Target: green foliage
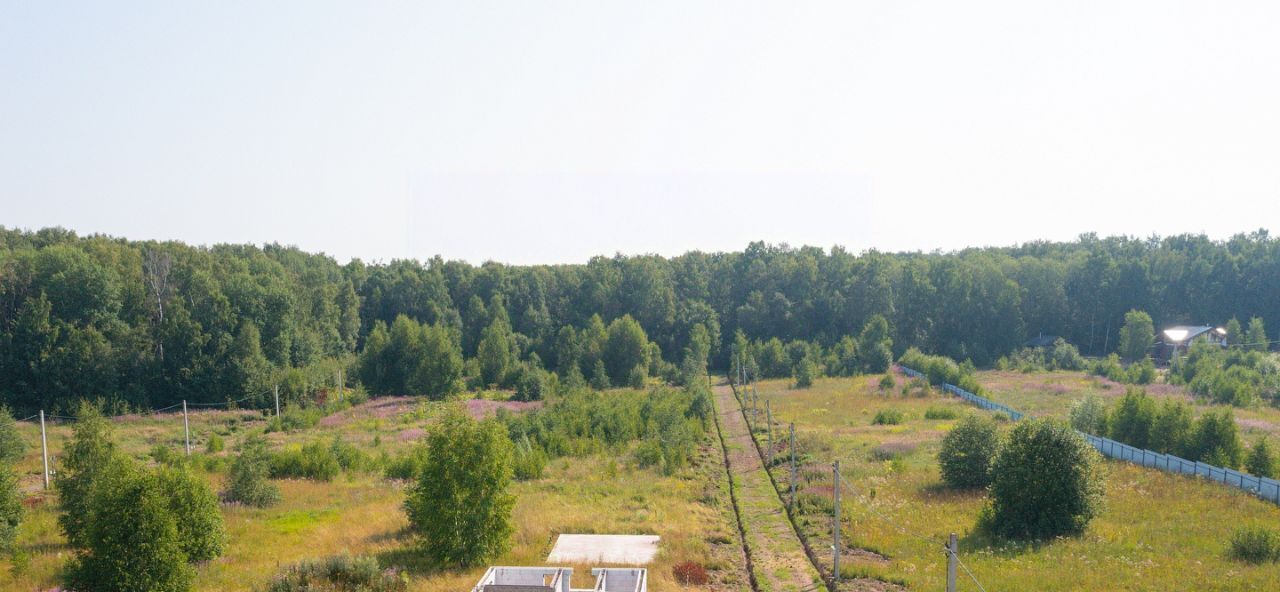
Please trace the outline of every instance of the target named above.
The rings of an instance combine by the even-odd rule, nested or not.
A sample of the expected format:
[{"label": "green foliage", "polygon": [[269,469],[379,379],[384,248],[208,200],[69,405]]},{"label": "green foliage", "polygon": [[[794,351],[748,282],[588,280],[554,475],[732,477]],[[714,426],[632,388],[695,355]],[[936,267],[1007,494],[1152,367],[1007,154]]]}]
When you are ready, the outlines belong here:
[{"label": "green foliage", "polygon": [[1269,348],[1269,343],[1263,319],[1259,317],[1253,317],[1250,321],[1245,338],[1245,342],[1250,349],[1257,351],[1267,351]]},{"label": "green foliage", "polygon": [[362,556],[354,557],[343,555],[318,561],[309,560],[290,567],[273,579],[267,587],[265,592],[405,592],[408,588],[408,580],[404,573],[394,569],[383,571],[375,557]]},{"label": "green foliage", "polygon": [[513,465],[514,475],[517,480],[523,481],[540,479],[549,459],[546,453],[539,447],[533,446],[528,437],[524,436],[516,444],[513,459]]},{"label": "green foliage", "polygon": [[1027,347],[1001,358],[997,363],[997,368],[1004,370],[1017,370],[1028,373],[1032,372],[1066,370],[1077,371],[1085,369],[1086,362],[1075,346],[1068,343],[1063,339],[1057,338],[1050,347],[1044,348]]},{"label": "green foliage", "polygon": [[1188,459],[1194,460],[1222,467],[1234,469],[1240,467],[1244,457],[1244,450],[1233,415],[1229,410],[1205,412],[1196,422],[1191,440],[1188,446]]},{"label": "green foliage", "polygon": [[93,490],[93,497],[80,538],[84,551],[69,567],[70,588],[108,592],[178,592],[190,590],[195,572],[189,565],[179,527],[179,517],[173,514],[168,492],[163,489],[160,480],[150,476],[132,462],[117,456],[112,458],[101,471]]},{"label": "green foliage", "polygon": [[629,387],[635,389],[639,389],[644,388],[647,378],[647,374],[643,365],[637,365],[628,373],[625,384]]},{"label": "green foliage", "polygon": [[982,394],[983,390],[974,377],[972,366],[958,364],[950,358],[925,354],[914,348],[909,348],[900,359],[899,363],[925,375],[930,384],[934,385],[951,384],[974,394]]},{"label": "green foliage", "polygon": [[996,423],[992,420],[969,414],[944,436],[938,456],[938,460],[943,479],[949,486],[957,488],[983,488],[992,482],[992,463],[1000,448],[999,432]]},{"label": "green foliage", "polygon": [[477,352],[479,362],[482,382],[487,385],[506,386],[510,372],[518,360],[518,353],[516,349],[516,341],[505,309],[500,298],[496,298],[490,307],[494,317],[482,333]]},{"label": "green foliage", "polygon": [[794,378],[797,388],[807,388],[811,387],[818,372],[817,365],[807,356],[796,366]]},{"label": "green foliage", "polygon": [[1161,403],[1155,415],[1149,434],[1149,448],[1157,452],[1185,457],[1190,456],[1188,448],[1193,434],[1193,426],[1192,409],[1186,404],[1180,401],[1167,399]]},{"label": "green foliage", "polygon": [[225,447],[225,441],[219,434],[214,433],[209,436],[206,445],[206,453],[211,454],[215,454],[223,451]]},{"label": "green foliage", "polygon": [[612,321],[609,325],[603,352],[603,359],[611,384],[634,386],[635,368],[647,366],[648,338],[640,324],[628,314]]},{"label": "green foliage", "polygon": [[1280,401],[1280,366],[1273,357],[1263,352],[1240,348],[1224,349],[1214,344],[1204,341],[1193,343],[1185,355],[1178,358],[1172,366],[1169,373],[1170,382],[1187,384],[1191,393],[1217,403],[1238,406],[1249,406],[1260,400]]},{"label": "green foliage", "polygon": [[611,387],[610,380],[602,360],[597,360],[594,366],[590,382],[591,388],[598,390],[604,390]]},{"label": "green foliage", "polygon": [[1124,315],[1124,324],[1120,331],[1119,354],[1128,361],[1137,361],[1146,358],[1155,341],[1154,324],[1151,317],[1148,313],[1137,310],[1131,310]]},{"label": "green foliage", "polygon": [[1015,424],[991,465],[990,508],[985,514],[980,527],[1001,536],[1018,539],[1044,539],[1083,532],[1090,520],[1099,514],[1104,503],[1105,485],[1104,467],[1100,456],[1084,439],[1067,425],[1049,420],[1029,419]]},{"label": "green foliage", "polygon": [[437,324],[421,324],[401,314],[396,318],[389,331],[381,321],[375,323],[358,361],[359,374],[365,386],[376,394],[424,394],[434,399],[440,399],[461,390],[464,364],[458,335],[447,327]]},{"label": "green foliage", "polygon": [[458,410],[451,410],[436,423],[425,439],[428,452],[421,474],[408,492],[405,507],[413,531],[419,536],[421,547],[428,560],[440,566],[467,567],[482,564],[498,556],[509,548],[512,531],[511,513],[515,498],[507,491],[511,481],[513,447],[499,422],[492,420],[477,422]]},{"label": "green foliage", "polygon": [[897,425],[902,423],[905,419],[905,415],[901,410],[894,408],[884,408],[877,411],[872,421],[872,425]]},{"label": "green foliage", "polygon": [[266,507],[274,505],[282,499],[279,488],[268,479],[271,469],[271,460],[266,448],[265,440],[259,437],[254,437],[243,441],[240,445],[238,454],[230,469],[226,490],[224,496],[228,501],[241,503],[255,507]]},{"label": "green foliage", "polygon": [[207,484],[184,467],[158,467],[150,477],[154,482],[154,486],[165,495],[169,511],[175,517],[176,527],[181,548],[188,562],[209,561],[222,555],[227,545],[227,535],[218,506],[219,500]]},{"label": "green foliage", "polygon": [[115,444],[109,423],[103,416],[97,406],[85,403],[78,408],[78,420],[73,426],[73,437],[63,452],[59,477],[54,483],[60,501],[62,512],[59,516],[58,521],[70,545],[75,548],[87,548],[89,520],[94,506],[94,488],[115,454]]},{"label": "green foliage", "polygon": [[1076,430],[1093,435],[1107,435],[1107,418],[1108,414],[1106,405],[1102,398],[1095,395],[1089,395],[1073,403],[1071,408],[1069,418],[1071,426]]},{"label": "green foliage", "polygon": [[891,333],[888,322],[882,315],[876,314],[870,317],[863,327],[858,339],[857,354],[861,370],[865,373],[882,373],[888,370],[893,361]]},{"label": "green foliage", "polygon": [[1149,448],[1151,432],[1156,416],[1156,402],[1148,396],[1145,390],[1129,388],[1110,414],[1107,422],[1110,438],[1138,448]]},{"label": "green foliage", "polygon": [[270,477],[275,478],[299,478],[323,481],[330,481],[339,474],[341,467],[331,448],[319,442],[312,442],[299,448],[293,447],[282,450],[270,455]]},{"label": "green foliage", "polygon": [[515,400],[530,401],[541,400],[550,394],[551,386],[550,387],[551,378],[547,372],[535,366],[526,363],[521,366],[520,374],[516,384]]},{"label": "green foliage", "polygon": [[896,387],[895,381],[891,373],[887,373],[882,376],[878,382],[878,388],[882,391],[890,391]]},{"label": "green foliage", "polygon": [[406,480],[416,480],[421,473],[423,467],[426,463],[427,450],[425,446],[415,445],[404,452],[390,459],[384,466],[384,475],[387,479]]},{"label": "green foliage", "polygon": [[350,472],[361,471],[371,468],[374,460],[360,448],[343,440],[340,434],[335,434],[329,446],[330,455],[334,458],[341,470]]},{"label": "green foliage", "polygon": [[927,408],[924,415],[925,419],[932,420],[951,420],[956,419],[959,415],[957,411],[951,407],[946,407],[932,406]]},{"label": "green foliage", "polygon": [[325,415],[325,408],[317,407],[288,406],[283,409],[280,416],[274,416],[269,419],[265,429],[266,433],[279,432],[291,432],[305,430],[315,426]]},{"label": "green foliage", "polygon": [[1246,470],[1251,474],[1261,477],[1275,478],[1280,474],[1280,470],[1277,469],[1277,459],[1268,442],[1266,437],[1259,441],[1252,447],[1245,464]]},{"label": "green foliage", "polygon": [[23,518],[24,510],[22,504],[23,495],[21,491],[17,476],[9,463],[0,463],[0,555],[5,555],[12,551],[18,528]]},{"label": "green foliage", "polygon": [[1280,532],[1256,525],[1237,528],[1231,538],[1228,556],[1236,560],[1253,564],[1261,564],[1271,562],[1280,562]]},{"label": "green foliage", "polygon": [[17,424],[13,415],[7,406],[0,404],[0,466],[16,464],[25,453],[28,447],[27,443],[18,430]]}]

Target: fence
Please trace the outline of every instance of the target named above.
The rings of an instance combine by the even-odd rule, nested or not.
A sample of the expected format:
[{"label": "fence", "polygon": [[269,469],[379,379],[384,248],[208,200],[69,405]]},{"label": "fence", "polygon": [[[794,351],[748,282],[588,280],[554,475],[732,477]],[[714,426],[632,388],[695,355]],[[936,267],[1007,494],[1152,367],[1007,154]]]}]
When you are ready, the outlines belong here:
[{"label": "fence", "polygon": [[[1195,461],[1186,460],[1175,456],[1138,448],[1111,439],[1080,432],[1095,449],[1107,457],[1169,472],[1202,477],[1250,492],[1266,500],[1280,505],[1280,481],[1271,478],[1255,476],[1233,470]],[[999,411],[1007,414],[1012,420],[1021,420],[1025,415],[1010,408],[949,384],[942,384],[941,389],[985,409]],[[924,374],[899,364],[900,371],[913,378],[923,378]]]}]

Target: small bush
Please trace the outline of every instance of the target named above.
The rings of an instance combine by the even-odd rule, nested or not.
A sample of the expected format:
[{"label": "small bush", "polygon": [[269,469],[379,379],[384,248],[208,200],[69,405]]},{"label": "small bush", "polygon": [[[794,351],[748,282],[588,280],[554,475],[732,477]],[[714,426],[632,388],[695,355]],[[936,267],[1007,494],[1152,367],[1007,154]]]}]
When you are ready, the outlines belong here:
[{"label": "small bush", "polygon": [[13,551],[13,543],[16,537],[18,527],[22,520],[24,512],[22,504],[23,497],[16,475],[8,465],[0,465],[0,556]]},{"label": "small bush", "polygon": [[990,504],[980,520],[979,527],[996,535],[1021,539],[1042,539],[1082,532],[1090,520],[1101,511],[1105,493],[1104,468],[1100,455],[1080,435],[1065,424],[1049,420],[1031,419],[1019,423],[1013,428],[991,465]]},{"label": "small bush", "polygon": [[382,570],[374,557],[353,557],[344,555],[319,561],[305,561],[289,568],[271,582],[267,588],[267,592],[402,592],[408,589],[408,580],[405,574],[393,568]]},{"label": "small bush", "polygon": [[691,561],[686,561],[678,564],[673,567],[673,574],[675,578],[680,584],[688,586],[691,585],[698,586],[707,585],[709,578],[706,569],[699,564]]},{"label": "small bush", "polygon": [[345,471],[362,471],[372,466],[373,461],[367,454],[355,446],[343,440],[340,436],[335,435],[329,450],[341,469]]},{"label": "small bush", "polygon": [[420,445],[416,445],[406,452],[391,458],[384,468],[384,475],[387,479],[404,480],[415,480],[420,473],[425,462],[426,448]]},{"label": "small bush", "polygon": [[219,435],[215,433],[210,435],[206,445],[206,453],[211,454],[215,454],[224,450],[225,446],[225,440]]},{"label": "small bush", "polygon": [[1107,417],[1108,413],[1106,405],[1102,398],[1095,395],[1089,395],[1073,403],[1070,412],[1070,423],[1074,429],[1093,435],[1107,435]]},{"label": "small bush", "polygon": [[955,409],[950,407],[939,407],[931,406],[926,411],[924,415],[925,419],[932,420],[951,420],[956,419],[959,415]]},{"label": "small bush", "polygon": [[1246,462],[1246,468],[1249,473],[1261,477],[1274,478],[1277,474],[1277,466],[1275,457],[1265,437],[1253,446]]},{"label": "small bush", "polygon": [[893,389],[897,386],[892,374],[887,373],[878,381],[878,388],[882,391],[888,391]]},{"label": "small bush", "polygon": [[1257,564],[1280,561],[1280,532],[1272,531],[1259,526],[1250,526],[1237,529],[1232,536],[1228,555],[1233,559],[1253,564]]},{"label": "small bush", "polygon": [[939,465],[945,482],[951,487],[960,488],[985,488],[991,481],[991,466],[999,448],[999,434],[995,421],[970,414],[960,421],[958,425],[944,436],[938,456]]},{"label": "small bush", "polygon": [[0,465],[14,465],[22,458],[26,451],[28,446],[26,441],[18,431],[16,422],[8,407],[0,404]]},{"label": "small bush", "polygon": [[241,503],[256,507],[267,507],[278,503],[281,499],[279,488],[268,480],[270,469],[270,461],[263,439],[255,437],[247,440],[241,444],[240,451],[231,467],[227,489],[224,493],[224,497],[227,501]]},{"label": "small bush", "polygon": [[874,460],[881,461],[888,461],[897,460],[910,455],[917,449],[917,444],[910,442],[905,442],[897,441],[895,442],[886,442],[873,449],[871,455]]},{"label": "small bush", "polygon": [[1194,431],[1188,449],[1189,460],[1194,460],[1222,467],[1235,469],[1240,466],[1244,458],[1243,445],[1240,440],[1238,430],[1232,414],[1228,409],[1218,412],[1207,412],[1196,421]]},{"label": "small bush", "polygon": [[278,431],[287,432],[302,430],[313,427],[318,424],[325,414],[323,409],[315,407],[304,408],[294,407],[287,407],[280,416],[270,418],[265,431],[269,433]]},{"label": "small bush", "polygon": [[341,467],[329,448],[318,442],[314,442],[304,446],[300,449],[296,448],[287,449],[271,455],[270,472],[272,478],[301,478],[322,481],[329,481],[336,477]]},{"label": "small bush", "polygon": [[548,456],[541,448],[533,446],[526,435],[516,445],[513,460],[514,477],[521,481],[540,479],[548,461]]},{"label": "small bush", "polygon": [[900,410],[892,408],[878,410],[872,421],[872,425],[897,425],[902,423],[905,419],[904,413]]}]

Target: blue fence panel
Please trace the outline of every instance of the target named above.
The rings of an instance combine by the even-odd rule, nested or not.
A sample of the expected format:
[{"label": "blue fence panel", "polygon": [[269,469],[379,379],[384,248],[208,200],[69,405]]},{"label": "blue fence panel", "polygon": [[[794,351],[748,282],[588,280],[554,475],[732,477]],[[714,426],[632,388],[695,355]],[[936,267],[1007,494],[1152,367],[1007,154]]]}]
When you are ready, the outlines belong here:
[{"label": "blue fence panel", "polygon": [[[1088,442],[1104,456],[1174,473],[1200,476],[1257,494],[1261,498],[1280,504],[1280,481],[1269,478],[1253,476],[1230,469],[1226,469],[1203,463],[1190,461],[1175,456],[1137,448],[1106,438],[1080,432]],[[1017,422],[1027,416],[1009,407],[987,399],[950,384],[942,384],[942,390],[976,405],[980,408],[1004,413]],[[906,376],[919,379],[924,374],[904,366],[897,366]]]}]

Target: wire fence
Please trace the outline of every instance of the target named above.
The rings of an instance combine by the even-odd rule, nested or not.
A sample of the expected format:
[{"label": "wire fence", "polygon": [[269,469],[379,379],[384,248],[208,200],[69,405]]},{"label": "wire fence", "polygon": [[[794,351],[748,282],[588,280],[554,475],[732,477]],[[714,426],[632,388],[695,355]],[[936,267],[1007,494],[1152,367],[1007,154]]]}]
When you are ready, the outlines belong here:
[{"label": "wire fence", "polygon": [[[1280,480],[1251,475],[1234,470],[1196,461],[1190,461],[1171,455],[1134,447],[1115,440],[1077,431],[1097,450],[1106,457],[1133,463],[1146,467],[1180,474],[1198,476],[1246,491],[1273,503],[1280,504]],[[1010,408],[950,384],[944,384],[940,387],[945,391],[985,409],[1006,413],[1012,420],[1020,420],[1027,416]],[[923,378],[924,374],[899,364],[899,369],[908,376],[914,378]]]}]

